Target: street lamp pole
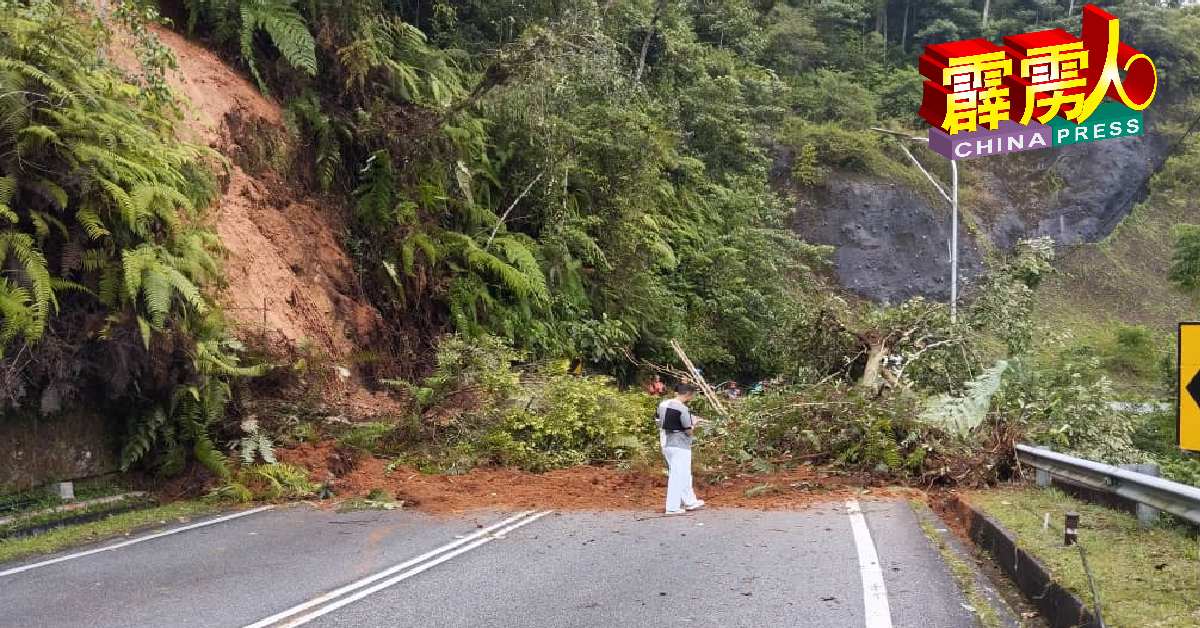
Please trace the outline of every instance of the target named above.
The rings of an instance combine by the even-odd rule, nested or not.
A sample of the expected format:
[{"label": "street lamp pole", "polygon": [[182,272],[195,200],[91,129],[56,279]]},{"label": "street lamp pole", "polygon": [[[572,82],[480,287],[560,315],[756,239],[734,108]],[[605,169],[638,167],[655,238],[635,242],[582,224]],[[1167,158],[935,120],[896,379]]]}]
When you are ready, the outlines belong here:
[{"label": "street lamp pole", "polygon": [[[951,194],[947,192],[919,162],[906,146],[899,144],[900,148],[910,160],[925,176],[951,206],[952,210],[952,217],[950,249],[951,273],[950,316],[952,325],[957,323],[958,277],[958,169],[956,160],[950,160],[951,174]],[[906,140],[920,142],[928,144],[928,138],[916,136],[906,133],[872,126],[872,130]]]},{"label": "street lamp pole", "polygon": [[952,180],[952,202],[951,265],[951,271],[952,279],[951,288],[950,317],[952,326],[957,323],[958,279],[958,268],[959,264],[958,255],[958,169],[956,160],[950,160]]}]

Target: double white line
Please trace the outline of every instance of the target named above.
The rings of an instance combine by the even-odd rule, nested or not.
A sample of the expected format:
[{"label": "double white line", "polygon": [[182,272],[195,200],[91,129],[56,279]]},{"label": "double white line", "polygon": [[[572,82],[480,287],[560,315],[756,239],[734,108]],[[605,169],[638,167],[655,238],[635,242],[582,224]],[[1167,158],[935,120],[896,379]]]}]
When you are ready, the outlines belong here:
[{"label": "double white line", "polygon": [[552,513],[548,511],[524,511],[431,551],[339,588],[249,625],[244,628],[264,628],[271,626],[278,628],[290,628],[302,625],[391,586],[489,542],[503,537],[508,533]]}]

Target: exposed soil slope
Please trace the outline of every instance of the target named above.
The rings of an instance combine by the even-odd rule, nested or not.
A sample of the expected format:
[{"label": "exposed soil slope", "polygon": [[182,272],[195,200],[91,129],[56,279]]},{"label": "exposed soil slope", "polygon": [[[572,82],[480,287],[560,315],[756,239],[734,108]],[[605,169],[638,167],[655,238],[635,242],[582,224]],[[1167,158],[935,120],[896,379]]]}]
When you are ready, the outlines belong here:
[{"label": "exposed soil slope", "polygon": [[[276,331],[293,344],[308,340],[336,360],[347,358],[359,341],[367,341],[378,315],[369,305],[356,298],[351,263],[339,243],[332,211],[324,211],[314,199],[291,197],[283,185],[250,177],[236,164],[231,164],[229,179],[214,216],[217,230],[229,254],[226,266],[228,285],[221,296],[231,318],[241,324]],[[157,35],[176,53],[180,70],[171,76],[172,86],[189,101],[186,117],[188,128],[202,141],[233,158],[242,147],[231,123],[238,120],[237,128],[278,127],[283,123],[280,108],[212,53],[172,32],[160,30]]]},{"label": "exposed soil slope", "polygon": [[263,152],[262,136],[273,132],[283,138],[283,118],[280,106],[262,95],[256,87],[212,52],[174,32],[157,27],[156,34],[175,53],[180,68],[167,78],[184,102],[186,139],[210,146],[230,158],[221,196],[209,214],[227,252],[225,267],[227,282],[218,296],[228,316],[240,332],[263,335],[290,348],[305,347],[325,356],[335,367],[326,401],[334,408],[356,418],[398,409],[386,394],[370,394],[353,371],[352,354],[370,344],[382,322],[379,312],[360,294],[351,262],[340,241],[339,209],[294,190],[269,171],[250,175],[237,164],[250,152]]}]

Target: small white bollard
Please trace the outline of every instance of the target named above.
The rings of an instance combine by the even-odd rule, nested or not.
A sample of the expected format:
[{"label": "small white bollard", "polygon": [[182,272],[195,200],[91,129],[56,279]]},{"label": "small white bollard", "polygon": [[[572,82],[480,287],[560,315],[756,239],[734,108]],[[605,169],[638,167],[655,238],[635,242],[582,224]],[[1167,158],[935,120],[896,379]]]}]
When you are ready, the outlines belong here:
[{"label": "small white bollard", "polygon": [[73,482],[60,482],[53,485],[53,488],[57,496],[64,501],[70,501],[75,499]]}]

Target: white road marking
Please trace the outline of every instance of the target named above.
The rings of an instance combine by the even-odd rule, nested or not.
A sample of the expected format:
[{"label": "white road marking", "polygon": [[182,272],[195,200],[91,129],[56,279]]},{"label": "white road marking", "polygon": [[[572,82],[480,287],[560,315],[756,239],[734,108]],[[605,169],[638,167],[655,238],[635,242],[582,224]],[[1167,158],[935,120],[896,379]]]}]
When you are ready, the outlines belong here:
[{"label": "white road marking", "polygon": [[361,579],[249,625],[244,628],[263,628],[304,611],[327,602],[420,563],[468,543],[497,529],[532,514],[535,511],[525,511],[478,530],[471,534],[377,573]]},{"label": "white road marking", "polygon": [[0,572],[0,578],[63,562],[104,552],[112,551],[147,541],[247,516],[268,510],[273,509],[274,505],[268,505],[223,516],[145,536],[130,539],[111,545],[80,552],[69,554],[52,559],[13,568]]},{"label": "white road marking", "polygon": [[477,539],[465,546],[440,556],[381,582],[335,601],[321,608],[283,624],[278,628],[295,628],[343,607],[363,599],[372,594],[392,586],[404,580],[496,539],[502,538],[508,533],[518,528],[533,522],[553,512],[548,510],[535,513],[517,521],[493,534],[487,535]]},{"label": "white road marking", "polygon": [[849,500],[846,504],[857,552],[863,586],[866,628],[892,628],[889,603],[877,552],[859,504],[856,500]]}]

